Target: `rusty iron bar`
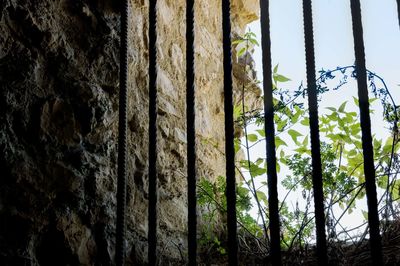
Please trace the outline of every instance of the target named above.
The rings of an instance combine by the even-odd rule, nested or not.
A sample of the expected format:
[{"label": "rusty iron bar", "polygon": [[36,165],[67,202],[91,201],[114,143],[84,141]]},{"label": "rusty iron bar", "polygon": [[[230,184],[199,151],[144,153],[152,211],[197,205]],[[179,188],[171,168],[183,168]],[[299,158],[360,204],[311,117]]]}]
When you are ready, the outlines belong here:
[{"label": "rusty iron bar", "polygon": [[397,4],[397,10],[398,16],[399,28],[400,26],[400,0],[396,0]]},{"label": "rusty iron bar", "polygon": [[126,220],[126,171],[127,149],[127,111],[128,99],[127,95],[128,91],[127,85],[128,71],[128,36],[129,0],[121,1],[121,26],[120,49],[120,72],[119,76],[120,80],[119,103],[118,146],[118,167],[117,174],[118,172],[117,187],[117,209],[116,232],[116,250],[115,257],[116,265],[120,266],[124,265],[125,257],[125,242]]},{"label": "rusty iron bar", "polygon": [[278,197],[277,180],[275,134],[274,116],[273,95],[272,70],[272,58],[271,51],[270,28],[269,0],[260,0],[261,20],[262,53],[263,71],[263,82],[264,104],[264,109],[265,113],[264,120],[264,128],[266,136],[267,168],[268,184],[268,195],[270,227],[271,247],[270,255],[272,265],[281,265],[280,231],[279,212],[279,204]]},{"label": "rusty iron bar", "polygon": [[362,135],[362,143],[364,162],[365,184],[367,198],[369,231],[370,237],[370,244],[372,260],[372,265],[383,265],[381,237],[379,227],[379,219],[376,187],[376,183],[373,149],[371,127],[369,104],[368,90],[366,69],[365,56],[361,11],[360,0],[350,0],[354,42],[356,73],[358,88],[359,105],[360,111],[360,120]]},{"label": "rusty iron bar", "polygon": [[188,193],[188,257],[189,265],[196,265],[197,245],[197,230],[196,191],[196,152],[195,129],[195,87],[194,42],[194,0],[187,0],[186,5],[186,27],[187,25],[186,34],[186,85],[186,103],[187,125],[187,171]]},{"label": "rusty iron bar", "polygon": [[150,0],[149,3],[149,79],[149,154],[149,186],[148,191],[149,195],[148,214],[148,257],[149,265],[152,266],[156,265],[157,259],[157,182],[157,107],[157,0]]},{"label": "rusty iron bar", "polygon": [[311,0],[303,0],[304,33],[305,39],[306,69],[307,75],[307,88],[310,122],[311,151],[312,155],[312,178],[314,198],[315,216],[317,239],[317,249],[318,265],[327,265],[328,261],[326,241],[325,222],[323,189],[322,170],[322,166],[320,148],[319,121],[318,120],[318,104],[316,80],[315,67],[314,38],[313,34],[312,11],[312,5]]}]

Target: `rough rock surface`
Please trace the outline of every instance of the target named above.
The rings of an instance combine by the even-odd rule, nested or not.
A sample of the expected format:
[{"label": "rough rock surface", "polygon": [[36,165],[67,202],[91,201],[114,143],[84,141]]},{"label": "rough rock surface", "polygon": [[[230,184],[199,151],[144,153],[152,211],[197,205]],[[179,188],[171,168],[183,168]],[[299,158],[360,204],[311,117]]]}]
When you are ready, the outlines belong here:
[{"label": "rough rock surface", "polygon": [[[0,2],[0,184],[0,265],[113,265],[115,232],[118,88],[119,56],[119,16],[116,1],[106,0],[53,1],[49,0],[6,0]],[[185,262],[186,230],[186,177],[185,88],[185,0],[158,0],[158,27],[159,149],[158,155],[159,191],[158,215],[159,219],[159,253],[163,264]],[[148,12],[148,0],[131,0],[129,64],[129,113],[127,253],[129,263],[144,264],[147,257],[147,142],[148,120],[147,116]],[[198,161],[198,176],[212,179],[219,175],[224,175],[225,164],[223,154],[223,116],[221,0],[196,1],[196,57]],[[246,24],[257,18],[258,1],[233,0],[232,15],[235,34],[242,34]],[[259,106],[259,100],[254,96],[252,106]],[[260,93],[253,89],[256,96]]]}]

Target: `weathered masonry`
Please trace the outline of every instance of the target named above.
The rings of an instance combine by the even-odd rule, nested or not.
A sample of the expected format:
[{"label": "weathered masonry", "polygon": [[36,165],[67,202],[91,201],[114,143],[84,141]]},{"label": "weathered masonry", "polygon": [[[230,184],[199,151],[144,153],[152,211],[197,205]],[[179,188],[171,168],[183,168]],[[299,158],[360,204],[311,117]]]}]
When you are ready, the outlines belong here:
[{"label": "weathered masonry", "polygon": [[[2,87],[0,99],[1,120],[0,137],[0,265],[148,265],[186,263],[190,265],[198,264],[196,232],[200,219],[196,205],[196,182],[199,177],[213,178],[218,175],[226,175],[228,258],[229,265],[238,265],[238,250],[236,212],[233,105],[236,85],[240,78],[234,70],[236,62],[232,61],[232,35],[242,34],[246,24],[261,16],[264,81],[263,86],[267,159],[271,246],[269,258],[272,265],[281,265],[280,231],[272,96],[269,0],[208,0],[200,1],[188,0],[58,1],[25,1],[5,0],[0,5],[0,83]],[[361,121],[372,265],[383,264],[375,179],[360,0],[348,0],[351,8]],[[311,139],[318,264],[328,265],[325,226],[317,99],[311,0],[303,0],[304,29]],[[260,105],[260,93],[256,91],[251,104]],[[224,149],[224,157],[214,149],[218,145]],[[208,146],[203,143],[211,140],[217,144]],[[400,26],[400,0],[398,5]]]}]

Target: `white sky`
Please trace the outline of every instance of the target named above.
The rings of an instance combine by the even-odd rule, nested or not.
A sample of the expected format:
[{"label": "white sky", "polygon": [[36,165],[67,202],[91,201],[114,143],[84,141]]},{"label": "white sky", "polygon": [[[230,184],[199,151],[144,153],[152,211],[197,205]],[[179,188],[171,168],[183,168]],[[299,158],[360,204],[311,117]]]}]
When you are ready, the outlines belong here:
[{"label": "white sky", "polygon": [[[395,0],[362,0],[362,10],[367,68],[384,76],[390,87],[400,83],[398,76],[400,69],[400,33]],[[350,2],[346,0],[313,0],[315,51],[317,70],[321,68],[335,68],[339,66],[350,65],[354,63],[354,56],[350,9]],[[280,67],[293,81],[291,85],[296,87],[301,80],[305,80],[305,64],[304,39],[301,1],[285,0],[270,1],[272,50],[273,58],[273,65],[279,63]],[[250,29],[261,37],[259,20],[249,25]],[[257,49],[255,57],[261,79],[261,50]]]},{"label": "white sky", "polygon": [[[395,0],[361,0],[367,69],[371,70],[383,78],[387,84],[394,98],[396,103],[400,103],[400,49],[400,33]],[[284,0],[270,1],[272,53],[273,59],[273,66],[279,63],[279,73],[291,78],[291,82],[283,83],[281,87],[289,89],[297,89],[300,83],[306,84],[304,41],[302,10],[302,1]],[[334,69],[338,66],[354,65],[354,54],[350,7],[350,0],[313,0],[313,5],[316,70],[325,69]],[[321,101],[320,112],[324,111],[324,107],[331,106],[338,107],[343,101],[350,100],[352,95],[356,95],[357,89],[353,84],[334,93]],[[360,209],[358,214],[344,217],[342,224],[350,227],[358,224],[363,220]],[[373,132],[383,136],[386,132],[382,130],[383,125],[380,116],[372,117]],[[254,57],[259,79],[262,80],[261,48],[256,49]],[[252,159],[259,157],[265,157],[265,142],[252,150]],[[261,39],[259,20],[248,26]],[[287,173],[281,172],[277,178],[282,179]],[[280,189],[280,200],[284,195],[284,191]],[[365,202],[357,204],[365,209]],[[293,200],[298,195],[294,195]]]}]

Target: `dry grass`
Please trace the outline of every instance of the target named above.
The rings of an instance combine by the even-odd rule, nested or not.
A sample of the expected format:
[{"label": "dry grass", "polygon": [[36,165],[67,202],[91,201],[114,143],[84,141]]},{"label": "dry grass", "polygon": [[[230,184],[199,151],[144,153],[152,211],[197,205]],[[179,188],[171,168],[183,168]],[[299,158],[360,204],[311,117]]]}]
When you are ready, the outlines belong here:
[{"label": "dry grass", "polygon": [[[365,240],[353,243],[334,241],[328,243],[328,249],[329,265],[346,266],[359,266],[372,265],[368,240]],[[260,242],[255,239],[241,236],[239,240],[240,251],[239,256],[239,265],[270,265],[270,259],[267,253],[267,249]],[[384,260],[384,265],[400,265],[400,219],[389,224],[382,235],[382,241]],[[282,251],[282,255],[283,265],[288,265],[292,266],[299,265],[317,265],[316,254],[316,250],[314,245],[310,245],[306,247],[295,247],[288,251]],[[208,254],[200,254],[201,265],[227,265],[227,256],[219,254],[218,252],[211,252]]]}]

